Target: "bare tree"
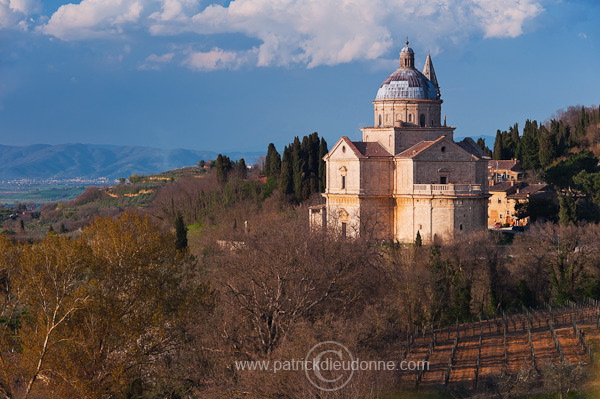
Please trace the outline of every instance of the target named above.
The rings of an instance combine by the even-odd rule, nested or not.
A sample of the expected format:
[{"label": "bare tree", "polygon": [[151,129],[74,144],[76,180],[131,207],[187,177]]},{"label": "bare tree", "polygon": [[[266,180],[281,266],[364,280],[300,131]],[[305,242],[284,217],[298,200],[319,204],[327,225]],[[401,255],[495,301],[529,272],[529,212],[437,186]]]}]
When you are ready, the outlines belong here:
[{"label": "bare tree", "polygon": [[356,242],[349,242],[330,235],[310,233],[306,225],[279,217],[264,221],[244,241],[243,245],[222,255],[218,262],[218,267],[222,273],[219,279],[228,305],[233,316],[223,332],[236,349],[245,351],[252,356],[269,355],[296,322],[322,314],[325,310],[343,313],[350,311],[351,305],[365,294],[365,288],[354,280],[360,276],[365,277],[369,267],[374,261],[367,246]]},{"label": "bare tree", "polygon": [[534,289],[538,298],[547,299],[550,286],[552,298],[561,301],[577,298],[585,284],[590,282],[589,276],[599,276],[598,263],[600,256],[600,226],[593,224],[570,225],[566,226],[555,224],[547,223],[539,225],[535,225],[525,234],[515,239],[514,248],[515,254],[514,258],[515,268],[514,273],[518,276],[529,279],[534,285]]}]

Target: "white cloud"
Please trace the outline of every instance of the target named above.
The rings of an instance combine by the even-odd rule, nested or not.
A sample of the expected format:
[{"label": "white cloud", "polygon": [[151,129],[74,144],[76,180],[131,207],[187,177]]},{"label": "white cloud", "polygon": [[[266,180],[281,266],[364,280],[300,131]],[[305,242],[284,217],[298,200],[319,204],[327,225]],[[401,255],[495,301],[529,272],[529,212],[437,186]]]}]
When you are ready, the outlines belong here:
[{"label": "white cloud", "polygon": [[258,51],[258,65],[286,65],[294,63],[302,63],[311,67],[319,65],[332,65],[359,59],[371,59],[381,56],[392,43],[390,32],[386,26],[379,23],[384,15],[382,10],[371,0],[323,0],[318,2],[310,0],[300,0],[284,2],[275,0],[235,0],[227,7],[215,5],[209,7],[193,17],[189,28],[199,33],[220,33],[231,32],[242,33],[261,41]]},{"label": "white cloud", "polygon": [[171,62],[175,55],[174,53],[165,53],[167,54],[160,55],[152,54],[146,58],[146,61],[160,63],[166,63]]},{"label": "white cloud", "polygon": [[30,14],[39,11],[41,7],[40,0],[11,0],[7,1],[12,9],[20,12],[24,14]]},{"label": "white cloud", "polygon": [[149,30],[152,35],[173,35],[184,32],[189,31],[189,27],[190,17],[198,11],[199,7],[199,0],[162,0],[162,4],[159,10],[151,13],[149,17],[150,23]]},{"label": "white cloud", "polygon": [[150,3],[151,0],[84,0],[77,4],[67,4],[62,6],[52,15],[47,24],[42,27],[43,32],[57,37],[64,40],[79,40],[100,37],[116,33],[121,33],[126,25],[139,22],[141,14],[144,8],[144,3]]},{"label": "white cloud", "polygon": [[27,17],[32,14],[38,12],[40,8],[40,4],[39,0],[0,0],[0,29],[12,29],[16,28],[26,30],[28,26]]},{"label": "white cloud", "polygon": [[160,55],[156,54],[152,54],[146,57],[145,62],[138,66],[138,69],[143,70],[160,70],[166,65],[172,62],[176,56],[176,52],[169,52]]},{"label": "white cloud", "polygon": [[220,69],[236,69],[246,62],[248,57],[250,57],[253,51],[243,53],[228,51],[218,48],[214,48],[207,52],[191,52],[182,64],[191,69],[201,71],[212,71]]},{"label": "white cloud", "polygon": [[227,51],[219,48],[186,54],[186,65],[197,70],[210,70],[218,68],[234,68],[245,62],[251,62],[259,66],[281,66],[297,64],[313,67],[321,65],[333,65],[359,60],[371,60],[381,58],[393,47],[399,48],[407,35],[421,47],[429,48],[435,53],[437,49],[463,43],[474,35],[489,38],[513,38],[521,35],[525,24],[543,11],[542,2],[551,0],[298,0],[233,0],[226,6],[214,4],[201,8],[205,1],[196,0],[84,0],[77,4],[68,4],[60,7],[42,28],[44,32],[66,40],[78,40],[125,32],[129,29],[144,30],[153,35],[175,35],[187,32],[209,35],[225,33],[241,34],[258,41],[259,45],[235,51]]},{"label": "white cloud", "polygon": [[380,57],[392,46],[393,38],[399,39],[412,34],[422,43],[430,47],[438,47],[440,42],[459,42],[461,38],[479,34],[487,38],[498,37],[516,37],[523,33],[523,23],[537,15],[543,10],[538,0],[370,0],[301,0],[291,1],[269,0],[235,0],[227,7],[212,5],[193,17],[190,29],[204,34],[231,32],[243,33],[262,42],[259,48],[258,65],[285,65],[300,62],[311,67],[319,65],[332,65],[362,59],[372,59]]},{"label": "white cloud", "polygon": [[498,37],[506,37],[513,38],[523,34],[523,25],[525,21],[539,14],[542,10],[542,6],[537,1],[509,0],[505,0],[501,2],[496,0],[473,0],[474,6],[474,13],[485,33],[485,38]]},{"label": "white cloud", "polygon": [[193,13],[197,11],[199,4],[199,0],[163,0],[161,10],[155,12],[150,15],[150,18],[159,21],[170,21],[185,20]]}]

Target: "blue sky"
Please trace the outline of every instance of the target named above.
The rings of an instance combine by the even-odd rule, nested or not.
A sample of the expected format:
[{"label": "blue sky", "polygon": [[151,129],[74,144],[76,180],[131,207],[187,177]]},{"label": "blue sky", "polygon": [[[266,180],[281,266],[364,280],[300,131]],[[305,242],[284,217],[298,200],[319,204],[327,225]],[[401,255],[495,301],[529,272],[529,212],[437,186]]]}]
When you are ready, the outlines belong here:
[{"label": "blue sky", "polygon": [[270,141],[280,148],[295,137],[317,131],[332,144],[342,135],[359,140],[359,127],[372,125],[372,101],[381,82],[397,67],[399,52],[408,36],[416,55],[416,65],[421,68],[429,51],[432,55],[449,124],[457,127],[456,136],[494,135],[496,130],[527,119],[547,120],[556,110],[571,105],[600,104],[600,23],[600,4],[595,0],[249,0],[220,1],[206,0],[84,0],[72,3],[56,0],[0,0],[0,144],[11,145],[78,143],[131,145],[223,151],[264,151]]}]

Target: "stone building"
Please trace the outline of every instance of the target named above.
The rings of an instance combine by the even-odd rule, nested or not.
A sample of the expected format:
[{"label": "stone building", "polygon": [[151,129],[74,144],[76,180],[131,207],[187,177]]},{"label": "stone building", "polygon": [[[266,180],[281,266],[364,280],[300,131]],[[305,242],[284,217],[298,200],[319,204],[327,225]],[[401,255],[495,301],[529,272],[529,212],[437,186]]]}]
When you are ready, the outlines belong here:
[{"label": "stone building", "polygon": [[519,218],[517,214],[517,205],[521,203],[525,203],[533,199],[540,199],[552,201],[556,200],[556,193],[546,184],[531,184],[515,181],[517,179],[510,179],[510,180],[494,184],[489,186],[490,197],[488,206],[489,210],[488,220],[488,224],[491,228],[498,223],[502,225],[508,224],[509,225],[526,226],[529,222],[529,217]]},{"label": "stone building", "polygon": [[407,44],[400,53],[400,67],[381,84],[374,101],[374,126],[362,128],[362,141],[352,141],[347,137],[342,137],[324,158],[327,167],[325,204],[310,208],[310,222],[313,227],[337,232],[344,236],[364,236],[375,239],[390,239],[402,242],[413,242],[419,231],[424,242],[430,242],[436,237],[448,239],[460,234],[487,228],[488,180],[488,160],[473,140],[466,139],[458,143],[453,140],[454,127],[449,127],[441,118],[442,99],[431,57],[427,57],[423,73],[415,68],[413,51]]},{"label": "stone building", "polygon": [[488,163],[488,170],[490,182],[489,181],[490,186],[500,182],[511,181],[521,181],[525,174],[521,167],[521,162],[515,158],[510,160],[490,160]]}]

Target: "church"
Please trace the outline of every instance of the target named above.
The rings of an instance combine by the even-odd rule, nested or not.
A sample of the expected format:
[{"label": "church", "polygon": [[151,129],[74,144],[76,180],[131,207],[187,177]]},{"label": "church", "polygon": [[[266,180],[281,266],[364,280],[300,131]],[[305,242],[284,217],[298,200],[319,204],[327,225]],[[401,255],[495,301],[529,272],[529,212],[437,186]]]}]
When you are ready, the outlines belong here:
[{"label": "church", "polygon": [[324,158],[326,165],[326,177],[325,204],[311,207],[308,211],[312,228],[336,232],[342,236],[393,240],[401,242],[414,242],[418,232],[424,242],[451,239],[461,234],[485,229],[487,225],[488,189],[488,161],[477,144],[470,137],[458,143],[453,140],[454,127],[446,126],[446,119],[442,124],[441,111],[442,99],[431,56],[427,56],[423,72],[415,69],[415,54],[407,42],[400,54],[400,66],[381,85],[373,102],[374,126],[362,128],[362,141],[354,141],[342,136]]}]

